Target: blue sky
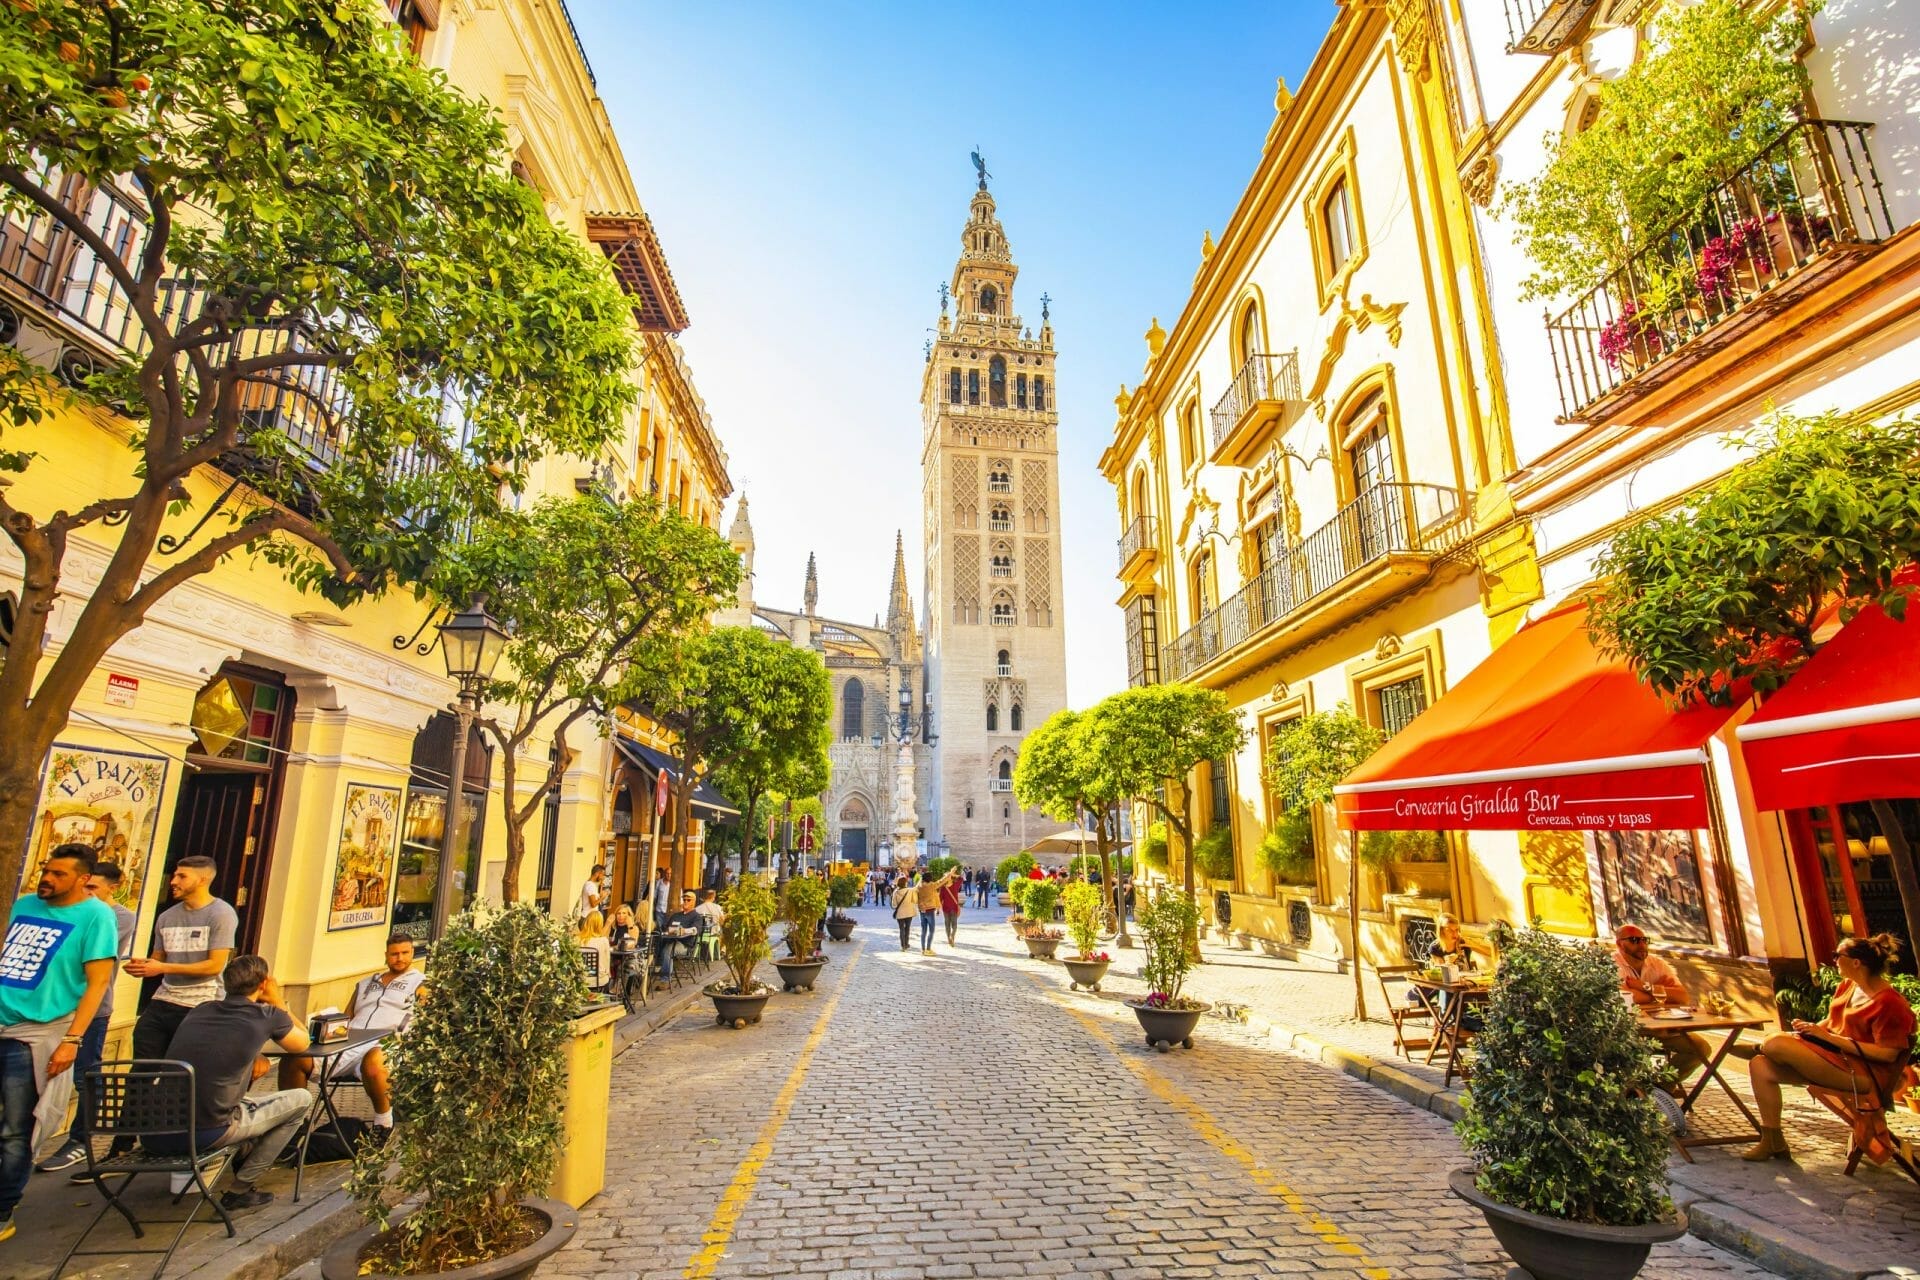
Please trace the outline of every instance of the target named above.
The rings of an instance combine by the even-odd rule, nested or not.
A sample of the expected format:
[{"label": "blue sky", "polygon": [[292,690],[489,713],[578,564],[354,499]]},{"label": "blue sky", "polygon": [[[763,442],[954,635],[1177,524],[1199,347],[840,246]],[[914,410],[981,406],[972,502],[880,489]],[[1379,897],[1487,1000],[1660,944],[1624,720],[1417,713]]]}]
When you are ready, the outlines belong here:
[{"label": "blue sky", "polygon": [[1275,77],[1297,86],[1333,16],[1333,0],[1280,0],[1244,5],[1139,4],[701,3],[571,0],[570,6],[644,205],[654,222],[693,322],[682,340],[731,462],[735,491],[749,496],[757,539],[756,598],[776,607],[798,609],[808,551],[818,554],[822,613],[861,622],[885,611],[895,530],[904,529],[915,609],[925,611],[919,551],[922,347],[956,258],[974,181],[968,152],[980,146],[1020,274],[1014,306],[1038,329],[1041,292],[1051,295],[1057,348],[1069,697],[1081,707],[1126,683],[1114,567],[1117,506],[1095,463],[1113,430],[1117,388],[1138,383],[1151,318],[1171,327],[1197,271],[1203,230],[1220,231],[1252,172],[1271,121]]}]

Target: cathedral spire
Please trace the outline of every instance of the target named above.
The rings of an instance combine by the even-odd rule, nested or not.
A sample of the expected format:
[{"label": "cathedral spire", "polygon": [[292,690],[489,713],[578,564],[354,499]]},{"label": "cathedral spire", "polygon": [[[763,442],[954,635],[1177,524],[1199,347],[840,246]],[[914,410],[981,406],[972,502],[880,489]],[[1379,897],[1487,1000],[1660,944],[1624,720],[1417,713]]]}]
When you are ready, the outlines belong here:
[{"label": "cathedral spire", "polygon": [[810,551],[808,561],[803,599],[806,616],[811,617],[816,616],[818,597],[818,581],[814,554]]},{"label": "cathedral spire", "polygon": [[904,555],[903,533],[896,531],[896,550],[886,626],[889,632],[899,632],[912,626],[912,609],[908,588]]}]

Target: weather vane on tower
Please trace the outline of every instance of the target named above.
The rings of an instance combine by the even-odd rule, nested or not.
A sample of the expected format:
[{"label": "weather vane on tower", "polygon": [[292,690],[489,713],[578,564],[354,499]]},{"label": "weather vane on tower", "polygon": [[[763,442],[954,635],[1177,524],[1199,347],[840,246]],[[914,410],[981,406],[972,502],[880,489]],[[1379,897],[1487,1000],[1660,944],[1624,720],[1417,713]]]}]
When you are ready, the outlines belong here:
[{"label": "weather vane on tower", "polygon": [[988,180],[991,176],[986,167],[986,163],[977,146],[971,153],[971,159],[978,176],[978,188],[982,191],[987,190]]},{"label": "weather vane on tower", "polygon": [[1043,310],[1042,314],[1043,322],[1050,320],[1050,304],[1051,300],[1048,294],[1043,292],[1041,299],[1043,306]]}]

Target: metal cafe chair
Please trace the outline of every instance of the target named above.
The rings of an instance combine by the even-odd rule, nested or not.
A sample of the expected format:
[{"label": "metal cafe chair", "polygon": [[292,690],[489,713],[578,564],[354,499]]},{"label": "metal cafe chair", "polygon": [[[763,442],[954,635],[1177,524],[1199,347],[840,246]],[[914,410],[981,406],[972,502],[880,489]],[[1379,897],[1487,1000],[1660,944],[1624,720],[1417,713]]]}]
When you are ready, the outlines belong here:
[{"label": "metal cafe chair", "polygon": [[[232,1239],[237,1233],[231,1217],[212,1195],[211,1187],[234,1155],[233,1149],[201,1150],[194,1122],[196,1111],[196,1078],[192,1065],[173,1060],[116,1060],[87,1072],[80,1082],[80,1100],[92,1138],[129,1138],[138,1143],[125,1153],[98,1158],[91,1140],[86,1155],[91,1182],[106,1201],[53,1273],[56,1280],[76,1256],[161,1255],[152,1280],[158,1280],[203,1205],[211,1205]],[[123,1197],[137,1179],[146,1174],[188,1174],[191,1184],[172,1196],[177,1205],[192,1188],[200,1194],[185,1218],[160,1220],[179,1227],[165,1249],[129,1249],[122,1246],[91,1251],[80,1248],[111,1209],[124,1216],[137,1239],[146,1238],[142,1223]]]}]

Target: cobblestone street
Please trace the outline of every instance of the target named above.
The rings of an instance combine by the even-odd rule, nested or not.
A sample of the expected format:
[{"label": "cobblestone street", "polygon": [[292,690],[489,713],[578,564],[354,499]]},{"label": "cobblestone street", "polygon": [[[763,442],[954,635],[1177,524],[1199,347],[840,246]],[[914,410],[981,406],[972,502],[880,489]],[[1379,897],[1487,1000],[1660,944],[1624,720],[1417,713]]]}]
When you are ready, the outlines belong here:
[{"label": "cobblestone street", "polygon": [[[615,1064],[607,1189],[583,1211],[580,1235],[550,1270],[580,1280],[683,1276],[842,1277],[846,1280],[1011,1276],[1152,1277],[1263,1275],[1501,1277],[1508,1266],[1476,1213],[1446,1192],[1445,1173],[1463,1160],[1447,1122],[1323,1066],[1280,1052],[1236,1024],[1203,1021],[1192,1052],[1151,1053],[1119,996],[1138,991],[1138,952],[1121,952],[1102,996],[1070,993],[1061,967],[1018,957],[1003,912],[970,915],[957,949],[901,953],[889,921],[868,909],[852,943],[837,946],[815,996],[775,996],[761,1025],[742,1032],[717,1027],[704,999]],[[1656,1249],[1647,1277],[1765,1275],[1704,1243],[1688,1239]]]}]

